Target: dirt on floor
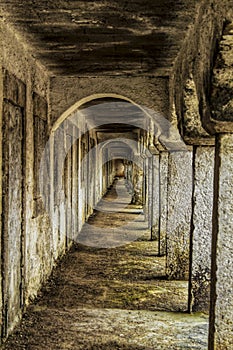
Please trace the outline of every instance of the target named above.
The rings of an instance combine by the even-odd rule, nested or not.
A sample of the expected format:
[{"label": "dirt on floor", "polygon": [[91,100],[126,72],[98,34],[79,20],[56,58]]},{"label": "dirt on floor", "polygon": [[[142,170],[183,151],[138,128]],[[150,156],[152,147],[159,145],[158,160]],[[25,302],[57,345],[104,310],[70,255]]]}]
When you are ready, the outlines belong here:
[{"label": "dirt on floor", "polygon": [[[165,272],[165,257],[158,257],[158,242],[150,240],[150,231],[145,224],[144,218],[139,208],[129,205],[117,212],[110,212],[113,202],[117,205],[116,186],[113,186],[89,221],[89,225],[111,231],[111,227],[117,227],[119,232],[124,222],[124,231],[130,229],[131,242],[121,245],[112,235],[108,248],[101,244],[97,246],[83,244],[88,231],[83,230],[69,252],[58,264],[47,284],[43,287],[34,303],[28,307],[21,323],[2,348],[6,350],[15,350],[26,349],[30,350],[105,349],[149,350],[156,349],[207,349],[208,316],[203,314],[195,314],[191,315],[187,314],[188,294],[188,281],[171,281],[166,279]],[[118,184],[123,191],[124,184],[122,179]],[[104,233],[99,242],[104,242]],[[128,201],[128,192],[124,194]],[[89,238],[86,242],[94,242]]]}]

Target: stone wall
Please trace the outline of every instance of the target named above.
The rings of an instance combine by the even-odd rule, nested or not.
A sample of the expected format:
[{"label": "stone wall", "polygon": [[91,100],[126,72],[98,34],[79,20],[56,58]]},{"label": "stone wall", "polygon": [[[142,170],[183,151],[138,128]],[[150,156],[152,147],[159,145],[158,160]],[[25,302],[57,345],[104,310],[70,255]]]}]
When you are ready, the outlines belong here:
[{"label": "stone wall", "polygon": [[211,269],[211,253],[212,231],[213,194],[214,174],[214,163],[215,153],[214,147],[205,146],[203,147],[197,146],[199,147],[194,147],[193,162],[194,179],[193,184],[193,194],[191,236],[191,248],[190,277],[190,311],[208,311],[209,308]]},{"label": "stone wall", "polygon": [[213,222],[212,257],[211,303],[210,312],[209,350],[215,349],[224,350],[233,348],[233,336],[232,332],[233,322],[233,297],[232,293],[233,287],[233,242],[232,238],[233,226],[233,219],[232,221],[233,209],[232,199],[233,191],[232,185],[233,167],[233,134],[223,134],[217,136],[216,145],[215,175],[214,180],[214,199]]},{"label": "stone wall", "polygon": [[[77,117],[77,123],[59,124],[59,131],[50,138],[51,142],[45,154],[46,159],[41,169],[41,159],[55,123],[68,108],[90,95],[105,94],[124,96],[139,104],[162,114],[176,126],[187,143],[193,145],[213,145],[215,139],[208,134],[216,131],[216,122],[232,121],[231,83],[225,82],[231,74],[228,51],[232,51],[232,25],[223,21],[229,17],[227,8],[232,1],[204,0],[197,4],[197,16],[187,29],[187,35],[176,59],[170,77],[153,74],[144,76],[72,77],[63,76],[50,78],[46,69],[33,59],[32,48],[4,22],[1,23],[0,34],[1,39],[0,62],[0,110],[2,117],[0,128],[1,165],[0,169],[2,202],[0,201],[2,237],[1,242],[2,260],[1,267],[0,302],[3,337],[7,337],[20,318],[25,307],[36,295],[41,285],[49,275],[58,258],[67,250],[113,180],[114,164],[110,162],[102,166],[103,154],[96,151],[86,157],[97,144],[95,132],[85,132],[81,135],[80,130],[89,129],[83,120]],[[211,211],[211,187],[213,172],[213,150],[202,155],[199,149],[193,162],[191,150],[161,155],[159,172],[160,182],[160,211],[155,220],[160,216],[160,253],[167,253],[167,274],[169,278],[186,279],[191,271],[192,294],[195,310],[199,309],[204,294],[199,295],[200,283],[205,283],[205,296],[209,291]],[[228,215],[224,216],[224,199],[231,212],[230,199],[225,197],[231,183],[218,163],[215,167],[219,172],[215,192],[220,191],[215,196],[219,202],[214,209],[220,222],[215,224],[223,231],[214,231],[213,252],[222,255],[212,257],[212,275],[217,281],[212,287],[212,299],[211,314],[213,326],[217,328],[216,341],[220,347],[224,337],[224,330],[230,331],[232,311],[232,297],[227,305],[226,290],[232,287],[231,255],[232,247],[228,238],[231,225]],[[202,261],[198,255],[203,246],[206,236],[208,239],[208,253]],[[204,223],[201,208],[203,200],[209,223]],[[224,146],[230,145],[229,154],[232,149],[232,140],[222,136]],[[226,171],[231,174],[231,156],[227,154]],[[189,272],[190,252],[190,237],[193,250],[192,265]],[[200,161],[202,166],[193,173],[193,163]],[[220,147],[219,159],[224,160],[224,147]],[[156,194],[151,186],[150,195],[156,203]],[[222,249],[221,242],[225,240],[229,246]],[[211,77],[214,66],[214,72],[211,91]],[[215,329],[210,329],[213,340]],[[209,97],[212,92],[212,102],[210,106]],[[201,271],[204,275],[203,279],[198,277]],[[222,273],[219,278],[217,267]],[[206,170],[206,160],[210,166]],[[229,311],[224,315],[227,306]],[[41,196],[41,180],[43,192]]]},{"label": "stone wall", "polygon": [[0,78],[1,82],[0,103],[2,117],[1,137],[3,146],[2,151],[2,181],[3,195],[1,212],[4,212],[2,226],[3,230],[2,235],[2,275],[3,297],[1,301],[3,312],[3,336],[7,336],[21,316],[22,312],[29,300],[35,296],[41,284],[50,273],[53,263],[50,237],[51,231],[48,215],[44,212],[38,193],[38,183],[37,174],[42,150],[48,134],[49,125],[48,106],[49,78],[45,70],[32,59],[27,47],[20,42],[19,38],[15,36],[14,31],[2,22],[1,29]]},{"label": "stone wall", "polygon": [[[191,136],[196,140],[193,142],[208,142],[209,137],[205,130],[212,132],[214,128],[210,121],[210,103],[209,99],[212,73],[218,48],[218,44],[221,38],[225,20],[231,6],[231,1],[222,1],[224,2],[206,0],[199,3],[198,15],[194,21],[187,29],[187,35],[174,65],[173,73],[170,80],[170,107],[175,106],[175,111],[174,116],[178,118],[179,129],[184,136]],[[187,105],[186,99],[187,93],[192,95],[192,103]],[[192,115],[185,115],[187,107],[192,109]],[[195,104],[197,104],[197,108],[195,110]]]},{"label": "stone wall", "polygon": [[[1,242],[2,258],[1,270],[2,288],[0,302],[2,330],[2,338],[7,337],[21,317],[28,303],[37,295],[38,291],[50,274],[58,258],[64,254],[78,234],[87,218],[91,215],[96,204],[113,180],[114,172],[113,163],[106,164],[102,167],[101,154],[97,155],[96,150],[87,158],[89,151],[97,144],[95,132],[86,132],[81,136],[80,130],[87,126],[83,125],[83,120],[76,123],[64,123],[60,125],[56,133],[51,133],[53,124],[50,117],[50,78],[44,67],[40,66],[32,57],[32,53],[19,36],[14,35],[15,31],[2,22],[1,26],[0,77],[0,110],[2,117],[0,129],[1,144],[1,164],[2,200],[0,204],[2,223],[2,238]],[[102,182],[103,173],[107,174],[106,181]]]},{"label": "stone wall", "polygon": [[190,232],[190,228],[192,208],[192,178],[193,174],[192,163],[192,150],[181,151],[173,152],[169,154],[168,169],[168,176],[167,211],[168,209],[167,218],[167,276],[171,279],[188,279],[189,271]]},{"label": "stone wall", "polygon": [[24,147],[23,142],[25,115],[25,84],[4,70],[3,74],[4,76],[3,106],[2,135],[3,140],[2,159],[2,209],[4,213],[2,217],[3,238],[2,241],[2,264],[3,308],[4,334],[7,334],[8,330],[20,316],[20,312],[23,299],[22,281],[23,279],[22,262],[23,256],[23,246],[25,241],[24,230],[24,190],[24,182],[23,182],[25,162],[24,161]]},{"label": "stone wall", "polygon": [[132,100],[138,104],[144,106],[162,114],[168,116],[169,107],[168,98],[168,87],[169,81],[168,77],[158,77],[154,76],[150,77],[124,77],[116,76],[112,77],[106,76],[108,77],[55,77],[51,79],[51,102],[52,108],[51,113],[51,117],[54,122],[70,107],[82,99],[95,94],[116,94],[123,96]]}]

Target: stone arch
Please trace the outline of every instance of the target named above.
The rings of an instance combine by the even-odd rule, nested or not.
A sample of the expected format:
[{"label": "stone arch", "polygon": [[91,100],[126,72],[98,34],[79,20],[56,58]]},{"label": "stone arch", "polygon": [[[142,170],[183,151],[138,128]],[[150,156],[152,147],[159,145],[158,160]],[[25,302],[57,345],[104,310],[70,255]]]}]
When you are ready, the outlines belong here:
[{"label": "stone arch", "polygon": [[124,143],[126,145],[133,151],[137,152],[136,146],[136,142],[130,142],[134,140],[132,140],[123,138],[117,138],[115,139],[111,139],[107,141],[103,142],[103,143],[100,148],[101,149],[103,150],[106,146],[114,142]]},{"label": "stone arch", "polygon": [[167,119],[160,113],[145,106],[140,105],[131,99],[120,94],[110,93],[97,93],[85,97],[75,103],[71,106],[64,112],[61,115],[54,123],[51,130],[52,135],[58,129],[61,124],[74,114],[79,111],[80,115],[82,115],[82,111],[79,108],[89,102],[100,99],[110,98],[118,100],[127,102],[138,108],[142,113],[146,119],[146,126],[142,126],[138,123],[137,127],[145,130],[148,134],[152,134],[154,137],[154,142],[157,143],[162,144],[163,148],[169,150],[181,150],[186,148],[180,136],[178,128]]},{"label": "stone arch", "polygon": [[129,98],[119,94],[111,93],[99,93],[97,94],[93,94],[83,98],[74,104],[63,113],[61,115],[57,120],[52,127],[52,132],[56,131],[57,129],[62,123],[64,121],[73,113],[78,110],[81,106],[91,101],[99,99],[110,98],[114,98],[120,100],[122,100],[128,102],[137,107],[149,118],[147,119],[151,119],[151,117],[146,109],[145,109]]}]

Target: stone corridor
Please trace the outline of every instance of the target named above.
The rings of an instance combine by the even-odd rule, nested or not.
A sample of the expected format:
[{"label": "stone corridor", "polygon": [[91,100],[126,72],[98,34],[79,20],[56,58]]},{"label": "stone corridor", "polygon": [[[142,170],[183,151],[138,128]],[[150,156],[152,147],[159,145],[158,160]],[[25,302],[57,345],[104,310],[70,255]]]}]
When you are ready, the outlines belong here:
[{"label": "stone corridor", "polygon": [[10,350],[29,349],[163,349],[188,349],[233,350],[233,72],[233,0],[37,0],[0,0],[0,299],[0,347]]},{"label": "stone corridor", "polygon": [[[60,261],[49,282],[43,288],[38,298],[28,309],[20,327],[17,327],[15,334],[9,338],[3,349],[8,350],[44,350],[51,349],[55,350],[102,349],[108,350],[113,349],[143,350],[170,349],[207,349],[208,327],[208,315],[200,313],[188,314],[188,281],[170,281],[166,279],[165,270],[165,257],[158,256],[158,241],[150,241],[150,230],[146,228],[143,213],[135,226],[135,240],[128,244],[111,248],[102,248],[86,246],[80,243],[76,243],[68,254]],[[119,230],[115,234],[120,235],[125,233],[125,223],[131,222],[138,218],[139,209],[128,201],[131,197],[125,186],[126,179],[116,179],[114,184],[101,201],[94,214],[88,222],[92,225],[106,229],[111,235],[111,228],[118,226]],[[87,236],[85,226],[80,236]],[[121,190],[121,195],[117,197],[116,187]],[[124,202],[124,209],[119,213],[119,208]]]}]

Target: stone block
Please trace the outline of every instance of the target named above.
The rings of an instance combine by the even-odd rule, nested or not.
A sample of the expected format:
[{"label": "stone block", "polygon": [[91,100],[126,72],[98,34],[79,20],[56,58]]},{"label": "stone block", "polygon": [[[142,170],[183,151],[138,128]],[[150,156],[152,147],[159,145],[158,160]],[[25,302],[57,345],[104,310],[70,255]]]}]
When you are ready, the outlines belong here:
[{"label": "stone block", "polygon": [[2,249],[2,257],[3,279],[2,283],[3,289],[3,336],[7,336],[21,316],[23,301],[22,286],[23,288],[23,251],[24,239],[23,202],[24,195],[23,180],[23,141],[22,143],[24,117],[22,108],[14,105],[7,100],[3,106],[3,175],[2,184],[3,188],[2,192],[3,200],[3,218],[2,226],[3,230]]},{"label": "stone block", "polygon": [[168,210],[167,233],[167,276],[171,279],[188,279],[189,271],[189,259],[190,237],[191,214],[192,210],[192,152],[187,150],[188,151],[178,151],[169,153],[168,198]]},{"label": "stone block", "polygon": [[215,151],[214,147],[194,147],[194,181],[193,204],[192,227],[191,256],[190,281],[190,311],[209,311],[210,287],[211,255],[212,227],[213,202],[214,166],[214,159]]},{"label": "stone block", "polygon": [[209,349],[213,349],[224,350],[233,348],[233,258],[233,200],[232,202],[233,194],[233,134],[222,134],[217,136],[216,146],[215,187],[213,219],[212,264],[211,302],[210,313]]}]

